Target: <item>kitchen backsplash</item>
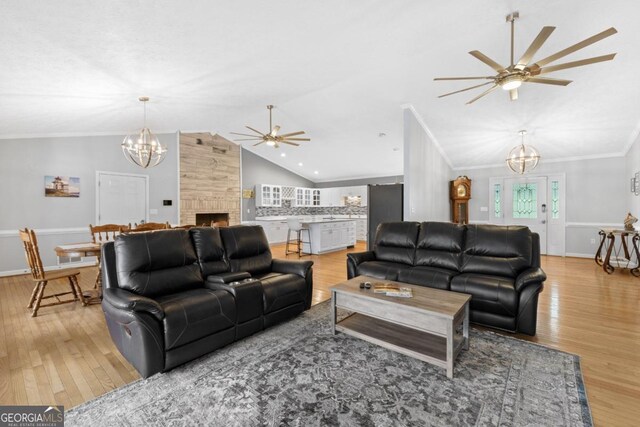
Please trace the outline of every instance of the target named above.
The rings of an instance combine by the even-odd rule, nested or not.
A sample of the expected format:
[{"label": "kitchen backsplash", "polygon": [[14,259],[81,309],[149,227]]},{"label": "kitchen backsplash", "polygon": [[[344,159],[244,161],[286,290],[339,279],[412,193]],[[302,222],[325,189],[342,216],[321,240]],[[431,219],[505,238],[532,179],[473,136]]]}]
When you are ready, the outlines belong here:
[{"label": "kitchen backsplash", "polygon": [[313,215],[367,215],[368,211],[366,206],[348,206],[326,207],[294,207],[291,200],[282,200],[282,207],[256,207],[256,217],[273,216],[293,216],[298,215],[302,216]]}]

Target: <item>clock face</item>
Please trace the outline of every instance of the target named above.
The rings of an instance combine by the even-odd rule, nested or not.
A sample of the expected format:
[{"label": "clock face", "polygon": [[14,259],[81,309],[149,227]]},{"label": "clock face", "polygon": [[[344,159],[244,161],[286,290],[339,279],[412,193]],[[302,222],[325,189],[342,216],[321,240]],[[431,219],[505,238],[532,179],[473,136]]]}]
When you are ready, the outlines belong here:
[{"label": "clock face", "polygon": [[456,190],[458,198],[459,197],[465,197],[467,194],[467,190],[465,185],[461,184],[459,185],[458,185]]}]

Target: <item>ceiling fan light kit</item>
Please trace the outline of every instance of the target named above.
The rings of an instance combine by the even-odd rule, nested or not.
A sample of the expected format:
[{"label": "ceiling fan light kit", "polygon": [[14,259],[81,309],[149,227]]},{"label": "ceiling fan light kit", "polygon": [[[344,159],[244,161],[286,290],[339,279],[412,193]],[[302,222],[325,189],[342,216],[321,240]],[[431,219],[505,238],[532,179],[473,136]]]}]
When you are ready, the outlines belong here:
[{"label": "ceiling fan light kit", "polygon": [[143,127],[138,133],[127,135],[122,142],[121,146],[124,156],[132,163],[140,167],[145,168],[153,167],[161,163],[164,159],[168,150],[166,146],[161,144],[158,139],[146,126],[146,104],[150,99],[147,97],[140,97],[139,101],[143,102],[144,108],[144,116]]},{"label": "ceiling fan light kit", "polygon": [[612,27],[543,59],[533,62],[533,58],[538,51],[556,28],[551,26],[544,26],[540,32],[517,62],[514,55],[515,35],[515,22],[519,17],[519,12],[514,12],[506,16],[506,21],[511,24],[510,65],[506,67],[498,63],[477,50],[468,53],[493,69],[498,74],[491,76],[469,77],[453,77],[435,78],[436,81],[455,80],[489,80],[488,82],[441,95],[440,98],[478,88],[482,86],[493,85],[488,89],[466,103],[471,104],[490,93],[499,87],[510,93],[510,99],[513,101],[518,99],[518,88],[524,83],[545,84],[550,85],[565,86],[571,83],[571,80],[549,78],[538,76],[557,71],[612,60],[616,53],[549,66],[546,65],[617,33],[616,29]]},{"label": "ceiling fan light kit", "polygon": [[249,134],[230,132],[231,134],[243,136],[248,138],[234,139],[236,141],[259,141],[252,146],[257,146],[263,144],[263,143],[270,147],[279,148],[281,144],[286,144],[294,146],[299,146],[301,141],[310,141],[310,138],[300,138],[295,136],[306,134],[304,131],[300,131],[284,134],[277,134],[281,128],[279,125],[273,126],[272,123],[272,111],[274,107],[273,105],[267,105],[267,109],[269,110],[269,127],[270,131],[267,133],[263,133],[249,126],[245,126],[246,128],[255,133],[256,134]]},{"label": "ceiling fan light kit", "polygon": [[524,144],[524,137],[527,133],[525,129],[518,132],[521,137],[521,144],[515,147],[510,151],[506,161],[510,170],[521,175],[531,171],[539,164],[540,157],[536,149],[532,146]]}]

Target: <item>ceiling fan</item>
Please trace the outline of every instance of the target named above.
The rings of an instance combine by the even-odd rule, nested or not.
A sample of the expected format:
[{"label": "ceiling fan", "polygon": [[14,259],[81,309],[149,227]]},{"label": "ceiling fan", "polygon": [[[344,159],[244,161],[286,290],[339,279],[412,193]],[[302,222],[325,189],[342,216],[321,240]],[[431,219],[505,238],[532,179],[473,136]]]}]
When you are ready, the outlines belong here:
[{"label": "ceiling fan", "polygon": [[496,62],[482,53],[476,50],[468,52],[473,56],[488,65],[498,73],[494,76],[478,77],[453,77],[437,78],[433,80],[491,80],[485,83],[441,95],[440,98],[488,85],[492,86],[468,102],[469,105],[500,87],[509,92],[511,101],[518,99],[518,88],[524,83],[533,83],[565,86],[572,82],[571,80],[549,78],[538,76],[556,71],[607,61],[614,59],[616,53],[549,66],[547,65],[574,52],[584,48],[616,33],[616,29],[612,27],[545,58],[532,63],[533,57],[556,28],[551,26],[545,26],[517,62],[514,59],[514,43],[515,21],[520,16],[517,11],[508,15],[505,20],[511,24],[511,57],[510,66],[506,67]]},{"label": "ceiling fan", "polygon": [[273,105],[267,105],[267,109],[269,110],[269,124],[270,132],[266,133],[262,133],[255,129],[249,126],[244,126],[253,132],[255,132],[257,135],[230,132],[231,134],[249,137],[250,138],[234,139],[236,141],[259,141],[252,146],[256,146],[264,143],[275,148],[279,148],[280,144],[287,144],[295,146],[299,146],[300,144],[294,141],[310,141],[310,138],[298,138],[294,137],[306,133],[302,131],[278,135],[280,129],[280,125],[272,126],[272,113]]}]

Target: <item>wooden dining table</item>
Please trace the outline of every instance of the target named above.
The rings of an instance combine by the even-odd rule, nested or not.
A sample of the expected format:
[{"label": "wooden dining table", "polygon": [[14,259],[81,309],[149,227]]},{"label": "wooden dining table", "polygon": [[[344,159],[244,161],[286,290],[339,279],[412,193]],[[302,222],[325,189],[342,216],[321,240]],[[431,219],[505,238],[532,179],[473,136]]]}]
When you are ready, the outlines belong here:
[{"label": "wooden dining table", "polygon": [[55,247],[55,252],[58,257],[97,257],[98,265],[98,273],[95,282],[94,289],[87,290],[83,291],[83,297],[88,304],[100,304],[102,300],[102,286],[100,262],[101,247],[101,243],[85,242],[83,243],[77,243],[61,245]]}]

